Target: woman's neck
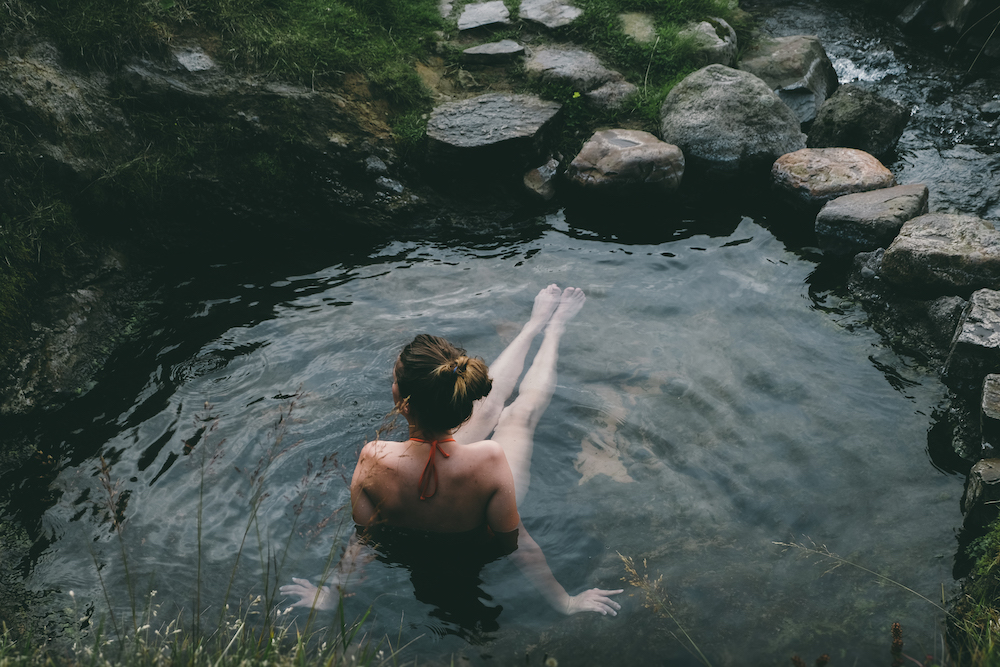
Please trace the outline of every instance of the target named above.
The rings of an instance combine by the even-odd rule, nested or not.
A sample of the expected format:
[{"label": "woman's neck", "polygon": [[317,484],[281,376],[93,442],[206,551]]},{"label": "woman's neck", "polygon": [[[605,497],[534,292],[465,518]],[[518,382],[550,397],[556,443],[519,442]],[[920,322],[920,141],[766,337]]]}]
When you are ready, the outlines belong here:
[{"label": "woman's neck", "polygon": [[436,440],[440,441],[452,437],[452,434],[450,430],[440,431],[434,431],[422,428],[416,425],[409,425],[409,435],[410,439],[433,441]]}]

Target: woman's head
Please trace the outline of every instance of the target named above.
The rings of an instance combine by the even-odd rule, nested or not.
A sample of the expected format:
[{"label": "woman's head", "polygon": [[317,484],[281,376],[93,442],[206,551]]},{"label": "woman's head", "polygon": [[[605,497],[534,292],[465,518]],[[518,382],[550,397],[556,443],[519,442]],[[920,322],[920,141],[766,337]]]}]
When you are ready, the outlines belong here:
[{"label": "woman's head", "polygon": [[410,416],[420,428],[433,432],[447,431],[458,426],[471,416],[474,402],[488,394],[492,386],[492,382],[488,375],[488,367],[482,359],[466,357],[465,350],[454,346],[443,338],[421,333],[401,351],[395,367],[395,379],[398,389],[398,401],[406,401]]}]

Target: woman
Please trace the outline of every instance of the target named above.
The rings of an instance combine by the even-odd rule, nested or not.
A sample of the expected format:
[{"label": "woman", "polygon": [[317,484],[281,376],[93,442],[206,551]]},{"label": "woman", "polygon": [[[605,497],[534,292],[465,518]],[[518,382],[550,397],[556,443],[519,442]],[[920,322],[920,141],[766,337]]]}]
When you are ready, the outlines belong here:
[{"label": "woman", "polygon": [[[581,289],[549,286],[537,294],[529,321],[488,370],[482,360],[467,357],[464,351],[437,337],[421,335],[403,349],[394,369],[392,391],[397,410],[408,421],[410,438],[404,442],[378,440],[365,444],[352,480],[351,493],[354,520],[360,527],[389,526],[423,532],[431,539],[465,533],[512,547],[511,557],[554,608],[565,614],[587,611],[615,615],[620,605],[608,597],[622,591],[591,589],[571,597],[554,578],[539,547],[523,528],[517,508],[528,489],[534,431],[552,396],[555,385],[559,343],[568,321],[580,311],[586,299]],[[282,594],[302,597],[292,606],[332,606],[336,604],[329,586],[318,590],[306,580],[295,579],[296,585],[281,587]],[[534,360],[520,384],[517,400],[505,406],[520,376],[532,340],[544,330],[546,334]],[[353,539],[343,562],[358,554]]]}]

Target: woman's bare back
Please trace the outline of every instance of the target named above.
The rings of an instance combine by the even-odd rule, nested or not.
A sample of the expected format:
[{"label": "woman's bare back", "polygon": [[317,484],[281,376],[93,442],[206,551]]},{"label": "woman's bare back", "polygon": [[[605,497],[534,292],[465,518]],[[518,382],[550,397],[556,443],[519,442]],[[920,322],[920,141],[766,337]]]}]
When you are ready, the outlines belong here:
[{"label": "woman's bare back", "polygon": [[[512,532],[519,524],[513,478],[502,447],[496,442],[487,440],[465,445],[451,440],[437,444],[442,453],[436,453],[430,462],[431,443],[414,441],[399,442],[379,440],[366,444],[360,456],[351,487],[354,520],[360,525],[386,524],[399,527],[445,533],[469,531],[486,525],[496,533]],[[437,469],[433,495],[422,500],[418,489],[426,467]]]}]

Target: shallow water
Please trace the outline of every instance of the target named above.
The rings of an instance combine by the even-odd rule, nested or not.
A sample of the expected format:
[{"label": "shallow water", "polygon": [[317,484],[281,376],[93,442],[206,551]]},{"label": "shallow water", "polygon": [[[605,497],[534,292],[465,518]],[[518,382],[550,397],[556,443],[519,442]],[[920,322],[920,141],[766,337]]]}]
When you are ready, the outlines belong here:
[{"label": "shallow water", "polygon": [[[582,286],[589,301],[564,338],[557,392],[538,430],[530,491],[520,510],[558,578],[572,593],[591,586],[618,587],[625,572],[619,553],[636,559],[667,594],[671,618],[644,607],[642,591],[627,585],[618,618],[556,616],[506,558],[486,565],[479,574],[485,607],[502,607],[491,624],[457,620],[415,598],[406,568],[376,560],[350,588],[348,619],[372,607],[369,634],[412,642],[403,657],[427,662],[540,663],[548,655],[572,665],[617,662],[696,664],[680,626],[713,664],[785,664],[795,652],[809,661],[826,652],[840,665],[885,660],[892,621],[903,623],[909,655],[935,652],[943,615],[929,603],[865,572],[782,547],[773,542],[819,545],[936,600],[955,591],[951,574],[963,478],[935,467],[927,453],[928,431],[946,393],[934,374],[886,348],[864,324],[864,312],[822,284],[820,255],[787,239],[803,235],[771,227],[764,217],[699,214],[681,223],[622,219],[615,233],[597,232],[584,216],[569,210],[518,223],[500,235],[390,242],[322,263],[220,264],[191,275],[168,277],[142,338],[113,356],[96,388],[49,419],[37,437],[65,455],[51,483],[25,485],[19,513],[39,534],[30,584],[68,606],[68,592],[106,614],[105,588],[118,618],[128,614],[126,575],[106,496],[110,487],[139,604],[153,588],[159,619],[190,613],[196,596],[211,625],[227,597],[234,605],[294,576],[317,577],[347,539],[347,483],[358,451],[390,410],[390,368],[400,347],[421,330],[443,335],[490,361],[526,320],[534,293],[550,282]],[[925,81],[950,81],[947,66],[918,51],[903,61],[893,29],[810,5],[779,4],[767,29],[819,33],[843,77],[874,81],[929,104],[908,129],[893,167],[903,183],[955,173],[960,188],[932,187],[932,207],[988,213],[996,208],[997,187],[962,176],[964,167],[981,175],[994,158],[988,141],[963,145],[940,121],[941,104],[972,105],[976,96],[952,86],[945,101],[927,102]]]}]

